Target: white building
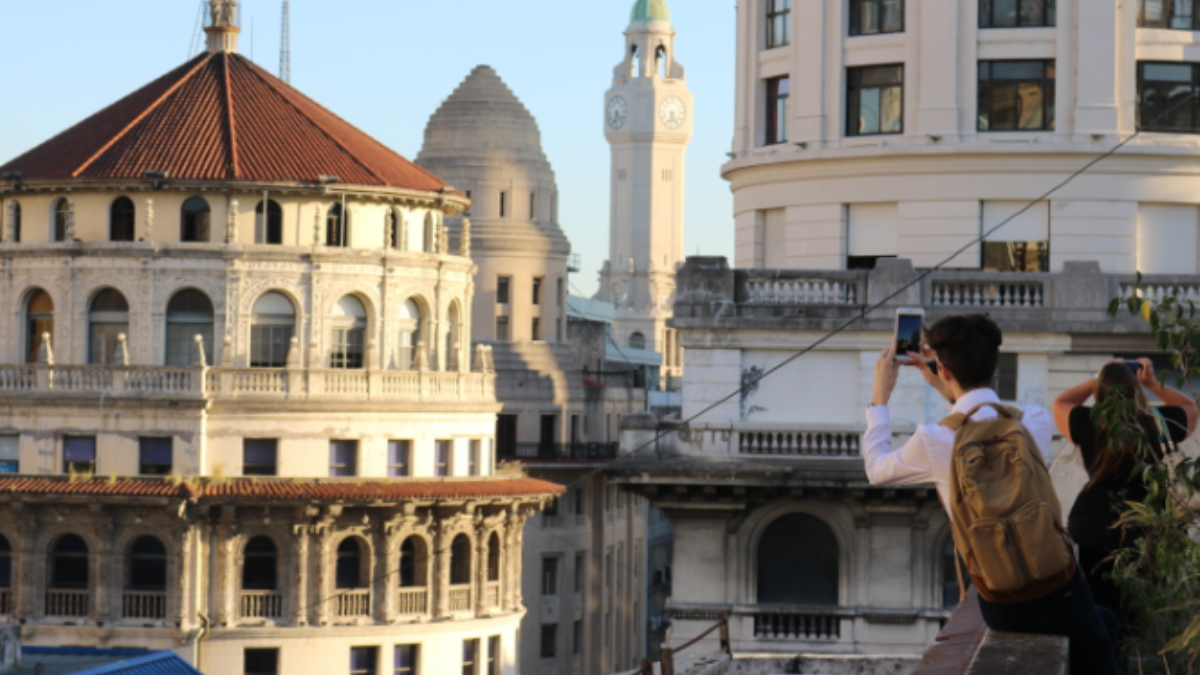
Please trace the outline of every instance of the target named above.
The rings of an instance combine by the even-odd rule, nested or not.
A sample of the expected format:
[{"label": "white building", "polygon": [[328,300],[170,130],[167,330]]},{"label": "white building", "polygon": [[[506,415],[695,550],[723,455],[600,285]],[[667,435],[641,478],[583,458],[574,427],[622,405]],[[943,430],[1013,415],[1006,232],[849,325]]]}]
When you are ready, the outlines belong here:
[{"label": "white building", "polygon": [[[1200,101],[1188,98],[1200,73],[1200,36],[1190,15],[1164,16],[1159,2],[1097,6],[1069,0],[1012,3],[746,0],[738,3],[736,125],[730,161],[722,169],[734,192],[737,249],[733,270],[723,258],[691,258],[680,273],[672,322],[686,354],[683,418],[701,415],[684,428],[627,429],[622,452],[652,441],[659,458],[613,466],[609,475],[652,499],[676,524],[672,610],[675,644],[729,612],[735,651],[918,653],[932,640],[957,597],[946,518],[929,487],[887,488],[868,485],[858,448],[876,360],[891,338],[893,312],[899,306],[924,306],[931,322],[950,313],[987,312],[1006,332],[995,389],[1008,402],[1045,405],[1115,355],[1154,355],[1142,323],[1105,315],[1109,298],[1130,294],[1135,270],[1145,272],[1150,296],[1178,284],[1188,293],[1200,292]],[[905,372],[890,409],[899,441],[914,424],[942,418],[946,406],[913,372]],[[1136,131],[1147,128],[1122,149],[986,238],[981,246],[973,241]],[[763,374],[897,291],[884,307],[763,380]],[[917,276],[965,247],[941,272]]]},{"label": "white building", "polygon": [[452,252],[443,222],[468,207],[467,196],[397,155],[238,54],[234,3],[213,1],[208,51],[0,168],[0,314],[0,622],[20,624],[25,644],[174,649],[207,673],[517,673],[522,534],[526,518],[562,491],[557,486],[520,476],[496,475],[494,443],[497,402],[488,352],[469,353],[474,267],[465,237]]}]

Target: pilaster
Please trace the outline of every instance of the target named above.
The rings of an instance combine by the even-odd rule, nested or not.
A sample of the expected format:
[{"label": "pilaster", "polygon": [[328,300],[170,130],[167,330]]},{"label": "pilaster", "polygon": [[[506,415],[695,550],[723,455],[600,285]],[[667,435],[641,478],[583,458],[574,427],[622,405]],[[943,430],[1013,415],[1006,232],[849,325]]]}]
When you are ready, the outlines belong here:
[{"label": "pilaster", "polygon": [[294,542],[294,584],[291,601],[291,610],[294,626],[307,626],[309,617],[308,610],[308,593],[309,579],[308,570],[310,562],[309,557],[309,533],[306,525],[295,525],[291,528]]}]

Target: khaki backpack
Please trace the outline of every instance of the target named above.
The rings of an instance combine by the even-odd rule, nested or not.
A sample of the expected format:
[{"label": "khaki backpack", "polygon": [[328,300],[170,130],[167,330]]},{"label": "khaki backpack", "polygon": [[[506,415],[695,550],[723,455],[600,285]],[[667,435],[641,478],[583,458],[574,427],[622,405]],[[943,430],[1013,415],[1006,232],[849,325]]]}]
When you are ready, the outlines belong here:
[{"label": "khaki backpack", "polygon": [[[1022,423],[1023,412],[1017,409],[989,403],[977,406],[966,414],[957,413],[940,422],[955,432],[950,475],[952,528],[955,543],[981,596],[990,602],[1011,603],[1035,601],[1068,583],[1076,569],[1070,537],[1062,525],[1061,506],[1047,469],[1032,437]],[[983,405],[994,407],[999,417],[983,420],[970,420]],[[965,593],[959,569],[960,588]]]}]

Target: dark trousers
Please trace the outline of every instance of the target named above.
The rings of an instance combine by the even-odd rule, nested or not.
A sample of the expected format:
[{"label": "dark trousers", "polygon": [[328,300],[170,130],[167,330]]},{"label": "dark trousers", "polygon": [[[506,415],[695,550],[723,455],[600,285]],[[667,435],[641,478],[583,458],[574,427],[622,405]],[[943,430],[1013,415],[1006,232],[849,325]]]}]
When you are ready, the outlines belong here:
[{"label": "dark trousers", "polygon": [[1118,669],[1115,645],[1119,631],[1119,622],[1115,613],[1095,604],[1082,569],[1077,571],[1071,582],[1043,598],[1028,603],[1012,604],[994,604],[980,598],[981,613],[987,626],[996,631],[1067,636],[1069,640],[1069,662],[1071,675],[1118,675]]}]

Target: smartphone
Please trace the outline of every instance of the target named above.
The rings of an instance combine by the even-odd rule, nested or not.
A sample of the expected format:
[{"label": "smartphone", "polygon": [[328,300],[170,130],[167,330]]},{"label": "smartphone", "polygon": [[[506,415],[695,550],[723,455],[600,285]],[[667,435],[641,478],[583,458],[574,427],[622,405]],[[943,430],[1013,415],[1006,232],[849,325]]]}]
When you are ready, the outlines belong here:
[{"label": "smartphone", "polygon": [[897,358],[903,358],[910,352],[920,352],[923,339],[923,327],[925,316],[924,308],[899,308],[896,313],[895,328],[895,350]]},{"label": "smartphone", "polygon": [[1132,359],[1125,359],[1124,362],[1125,365],[1136,374],[1139,372],[1143,365],[1139,361]]}]

